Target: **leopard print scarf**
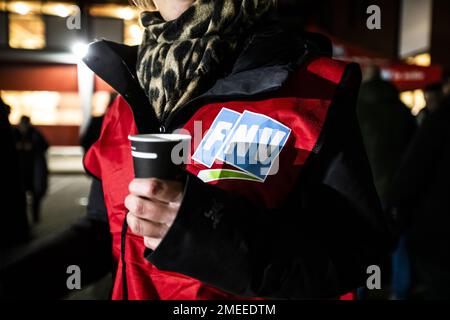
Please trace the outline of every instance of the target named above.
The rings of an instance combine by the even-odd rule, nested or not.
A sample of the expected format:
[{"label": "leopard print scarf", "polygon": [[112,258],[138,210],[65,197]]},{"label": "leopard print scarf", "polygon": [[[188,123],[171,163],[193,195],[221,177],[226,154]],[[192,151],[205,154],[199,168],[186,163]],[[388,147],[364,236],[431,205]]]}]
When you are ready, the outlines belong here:
[{"label": "leopard print scarf", "polygon": [[190,100],[194,98],[213,85],[227,63],[236,56],[242,36],[248,30],[267,12],[273,7],[273,0],[197,0],[192,6],[177,19],[172,21],[165,21],[158,12],[143,12],[140,18],[145,29],[143,41],[139,48],[137,64],[137,73],[140,84],[145,91],[158,117],[164,118]]}]

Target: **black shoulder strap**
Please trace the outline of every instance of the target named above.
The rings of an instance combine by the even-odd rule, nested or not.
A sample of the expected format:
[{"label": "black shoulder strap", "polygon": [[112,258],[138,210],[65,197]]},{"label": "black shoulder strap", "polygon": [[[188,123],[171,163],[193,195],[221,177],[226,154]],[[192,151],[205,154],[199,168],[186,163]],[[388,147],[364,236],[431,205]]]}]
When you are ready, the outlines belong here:
[{"label": "black shoulder strap", "polygon": [[135,65],[137,57],[137,47],[131,47],[103,40],[90,44],[88,54],[83,59],[84,63],[96,74],[106,82],[120,94],[128,103],[131,106],[139,133],[143,134],[159,132],[159,123],[156,115],[147,97],[141,88],[135,73]]}]

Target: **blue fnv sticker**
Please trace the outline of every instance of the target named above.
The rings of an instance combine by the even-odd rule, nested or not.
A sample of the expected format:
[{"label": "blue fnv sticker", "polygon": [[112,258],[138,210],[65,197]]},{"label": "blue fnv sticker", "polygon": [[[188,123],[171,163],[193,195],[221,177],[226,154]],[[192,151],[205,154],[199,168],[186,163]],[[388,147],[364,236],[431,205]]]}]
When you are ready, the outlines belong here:
[{"label": "blue fnv sticker", "polygon": [[291,133],[291,129],[279,122],[264,115],[248,111],[241,114],[229,109],[223,108],[215,119],[208,132],[193,155],[192,159],[210,168],[217,159],[225,162],[239,170],[204,170],[198,176],[205,182],[224,179],[240,179],[263,182],[271,174],[275,174],[278,168],[274,166],[281,151],[285,145]]}]

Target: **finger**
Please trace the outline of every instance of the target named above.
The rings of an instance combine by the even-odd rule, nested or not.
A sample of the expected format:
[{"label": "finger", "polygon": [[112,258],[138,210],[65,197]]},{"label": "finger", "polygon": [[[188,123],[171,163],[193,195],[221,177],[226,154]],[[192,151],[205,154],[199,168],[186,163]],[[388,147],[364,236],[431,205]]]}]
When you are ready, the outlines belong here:
[{"label": "finger", "polygon": [[166,204],[158,201],[154,201],[147,199],[141,198],[137,196],[131,194],[126,197],[125,202],[125,207],[134,215],[142,219],[162,224],[171,224],[175,220],[178,209],[179,206]]},{"label": "finger", "polygon": [[166,225],[156,223],[139,218],[135,216],[130,212],[127,216],[127,222],[129,227],[134,234],[145,237],[158,238],[163,238],[167,232],[168,228]]},{"label": "finger", "polygon": [[152,250],[156,250],[159,245],[160,244],[162,240],[161,239],[148,237],[144,237],[144,243],[145,247],[146,247]]},{"label": "finger", "polygon": [[162,202],[169,203],[177,203],[181,202],[183,190],[182,184],[179,182],[154,179],[134,179],[129,186],[129,191],[133,194],[142,197],[150,199],[154,199]]}]

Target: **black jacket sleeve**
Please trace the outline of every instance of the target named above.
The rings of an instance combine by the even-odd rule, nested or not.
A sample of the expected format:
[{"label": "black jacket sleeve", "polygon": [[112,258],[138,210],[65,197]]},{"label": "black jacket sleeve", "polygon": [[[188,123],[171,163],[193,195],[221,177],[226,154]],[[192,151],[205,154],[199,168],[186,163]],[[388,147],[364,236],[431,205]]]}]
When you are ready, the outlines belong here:
[{"label": "black jacket sleeve", "polygon": [[366,270],[371,265],[383,264],[391,246],[387,222],[381,211],[361,137],[354,110],[347,106],[354,106],[358,88],[348,88],[352,94],[342,88],[333,106],[321,139],[323,145],[318,156],[312,157],[285,207],[272,210],[260,210],[244,199],[232,195],[216,187],[204,183],[194,176],[189,176],[186,185],[184,199],[176,221],[155,252],[146,251],[146,258],[160,269],[184,274],[239,296],[294,299],[333,298],[364,285],[367,278]]},{"label": "black jacket sleeve", "polygon": [[94,180],[91,187],[87,215],[63,231],[49,238],[30,244],[25,251],[20,251],[20,256],[12,257],[2,264],[0,271],[0,297],[11,299],[54,299],[63,297],[68,292],[66,281],[69,276],[66,272],[69,266],[76,265],[80,267],[82,288],[106,275],[111,269],[112,258],[111,253],[111,240],[105,207],[103,200],[101,181]]}]

